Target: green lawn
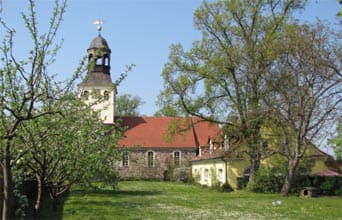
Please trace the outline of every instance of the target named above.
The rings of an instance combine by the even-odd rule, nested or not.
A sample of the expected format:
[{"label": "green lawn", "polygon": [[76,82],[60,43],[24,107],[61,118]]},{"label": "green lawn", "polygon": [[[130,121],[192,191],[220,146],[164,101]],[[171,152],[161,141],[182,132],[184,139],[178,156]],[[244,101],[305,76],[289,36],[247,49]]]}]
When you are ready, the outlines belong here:
[{"label": "green lawn", "polygon": [[[60,213],[54,213],[49,210],[49,218],[76,219],[163,219],[203,219],[207,220],[214,219],[327,219],[342,219],[342,197],[301,198],[294,196],[288,197],[284,197],[274,194],[257,194],[242,192],[223,193],[205,188],[195,185],[186,185],[178,183],[164,182],[134,181],[129,181],[125,182],[121,182],[117,191],[108,190],[88,191],[74,189],[60,204]],[[277,206],[273,206],[272,201],[282,200],[282,205]]]}]

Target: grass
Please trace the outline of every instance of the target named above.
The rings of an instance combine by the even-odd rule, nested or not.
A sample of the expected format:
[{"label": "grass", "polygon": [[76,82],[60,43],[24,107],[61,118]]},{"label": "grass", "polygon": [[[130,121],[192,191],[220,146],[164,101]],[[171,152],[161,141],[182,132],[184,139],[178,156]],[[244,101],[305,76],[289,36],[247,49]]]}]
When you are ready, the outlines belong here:
[{"label": "grass", "polygon": [[[120,219],[161,219],[165,220],[170,219],[232,219],[342,219],[342,197],[300,198],[296,196],[285,197],[275,194],[257,194],[239,191],[241,192],[224,193],[194,185],[186,185],[178,183],[166,182],[132,181],[128,181],[119,183],[119,190],[114,191],[107,189],[92,191],[87,191],[79,189],[74,189],[67,198],[64,198],[64,202],[59,209],[62,213],[56,213],[49,211],[45,217],[51,219],[55,216],[55,219]],[[273,206],[272,201],[282,200],[282,205],[277,206]]]}]

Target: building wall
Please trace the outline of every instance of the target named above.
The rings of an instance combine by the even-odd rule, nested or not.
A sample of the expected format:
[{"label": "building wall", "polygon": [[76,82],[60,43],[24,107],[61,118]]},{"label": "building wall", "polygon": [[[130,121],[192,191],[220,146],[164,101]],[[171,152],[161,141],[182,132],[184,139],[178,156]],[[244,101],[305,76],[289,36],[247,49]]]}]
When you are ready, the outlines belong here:
[{"label": "building wall", "polygon": [[[79,95],[84,101],[87,105],[92,105],[92,109],[99,112],[100,119],[106,124],[113,124],[114,122],[115,108],[114,110],[115,96],[115,88],[113,87],[95,86],[87,87],[80,87],[79,90]],[[108,99],[104,98],[105,94],[103,93],[108,92]],[[84,96],[84,92],[88,92],[88,96]]]},{"label": "building wall", "polygon": [[242,177],[246,168],[248,168],[249,164],[247,160],[239,159],[235,159],[231,161],[226,163],[221,159],[215,159],[211,160],[195,161],[192,164],[192,173],[194,180],[202,185],[213,186],[218,184],[222,184],[226,182],[226,178],[228,179],[228,183],[233,189],[237,189],[237,178]]},{"label": "building wall", "polygon": [[196,182],[200,183],[202,185],[212,186],[220,184],[221,186],[226,180],[226,175],[225,162],[221,160],[213,160],[209,161],[206,161],[198,163],[194,162],[192,165],[192,175]]},{"label": "building wall", "polygon": [[229,184],[234,190],[238,188],[237,178],[242,177],[243,177],[245,171],[250,165],[249,161],[245,159],[237,159],[229,163],[228,168],[228,182]]},{"label": "building wall", "polygon": [[[194,157],[196,153],[196,149],[179,149],[175,148],[163,149],[142,149],[128,150],[128,166],[124,166],[122,160],[117,161],[115,168],[120,178],[125,179],[158,179],[162,180],[166,177],[167,173],[166,172],[172,168],[181,167],[190,167],[189,160]],[[154,163],[152,167],[148,167],[148,152],[154,152]],[[174,163],[174,152],[180,152],[180,165],[175,167]]]}]

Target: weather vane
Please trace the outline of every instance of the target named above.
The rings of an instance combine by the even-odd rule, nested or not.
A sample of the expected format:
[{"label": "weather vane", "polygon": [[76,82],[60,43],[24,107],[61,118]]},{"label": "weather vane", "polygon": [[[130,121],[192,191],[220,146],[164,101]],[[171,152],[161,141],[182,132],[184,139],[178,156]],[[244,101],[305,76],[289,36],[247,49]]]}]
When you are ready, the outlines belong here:
[{"label": "weather vane", "polygon": [[104,21],[99,19],[97,20],[96,20],[92,23],[95,25],[97,25],[97,29],[99,33],[99,36],[102,29],[102,25]]}]

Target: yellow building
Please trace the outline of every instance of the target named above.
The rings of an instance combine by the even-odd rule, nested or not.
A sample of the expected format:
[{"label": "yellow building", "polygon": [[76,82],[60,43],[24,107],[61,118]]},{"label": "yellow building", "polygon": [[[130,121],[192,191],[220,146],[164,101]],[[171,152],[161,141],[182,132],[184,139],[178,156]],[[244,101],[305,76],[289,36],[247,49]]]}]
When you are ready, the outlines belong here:
[{"label": "yellow building", "polygon": [[[230,147],[227,143],[222,146],[216,146],[213,151],[208,150],[202,150],[202,152],[191,161],[192,171],[192,175],[196,182],[200,183],[202,185],[206,185],[210,187],[220,185],[227,182],[233,189],[237,189],[238,185],[237,181],[239,177],[249,176],[249,168],[250,166],[249,159],[243,151],[246,150],[244,145],[240,143]],[[305,159],[310,159],[311,163],[311,175],[322,175],[328,171],[330,172],[329,168],[326,164],[327,160],[332,159],[331,156],[323,152],[313,145],[310,145],[306,151]],[[271,167],[279,165],[281,162],[285,162],[285,158],[279,154],[276,154],[262,161],[260,166],[266,166]]]}]

